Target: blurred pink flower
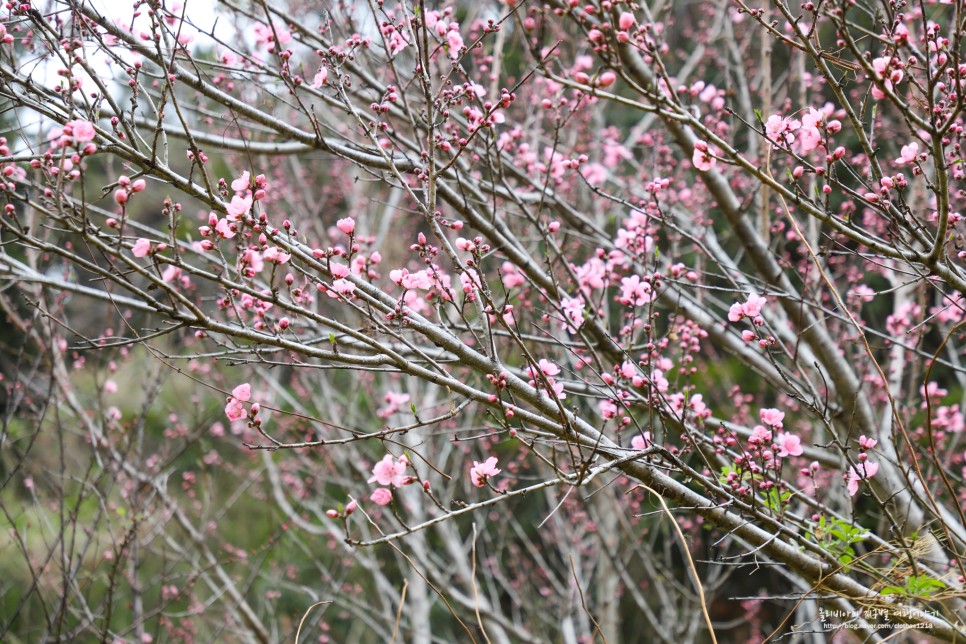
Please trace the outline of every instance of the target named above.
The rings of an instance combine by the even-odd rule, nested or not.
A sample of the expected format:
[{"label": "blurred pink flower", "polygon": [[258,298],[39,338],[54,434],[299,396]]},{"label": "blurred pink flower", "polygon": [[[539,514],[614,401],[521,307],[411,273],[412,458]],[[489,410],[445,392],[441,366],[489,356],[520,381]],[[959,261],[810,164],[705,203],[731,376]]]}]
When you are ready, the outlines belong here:
[{"label": "blurred pink flower", "polygon": [[638,434],[633,437],[631,441],[631,445],[632,449],[639,451],[644,450],[651,441],[651,437],[650,432],[644,432],[643,436]]},{"label": "blurred pink flower", "polygon": [[131,250],[132,254],[136,257],[144,257],[149,254],[151,247],[151,242],[147,239],[143,238],[139,238],[135,243]]},{"label": "blurred pink flower", "polygon": [[76,142],[87,142],[91,141],[95,138],[96,134],[95,128],[92,122],[85,120],[76,120],[65,124],[71,127],[72,136]]}]

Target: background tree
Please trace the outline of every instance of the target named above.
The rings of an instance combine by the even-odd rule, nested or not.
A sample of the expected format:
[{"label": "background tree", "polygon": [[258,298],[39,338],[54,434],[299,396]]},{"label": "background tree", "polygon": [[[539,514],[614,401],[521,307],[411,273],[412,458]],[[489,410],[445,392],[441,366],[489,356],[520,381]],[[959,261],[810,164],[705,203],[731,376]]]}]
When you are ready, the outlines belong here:
[{"label": "background tree", "polygon": [[18,128],[0,146],[4,209],[0,223],[0,306],[18,340],[5,345],[3,452],[3,637],[24,639],[417,641],[727,641],[787,635],[798,641],[928,635],[950,642],[966,634],[960,611],[966,522],[962,513],[963,170],[962,3],[483,3],[473,5],[224,2],[216,26],[182,5],[140,1],[126,15],[105,15],[86,2],[7,3],[0,33],[0,92]]}]

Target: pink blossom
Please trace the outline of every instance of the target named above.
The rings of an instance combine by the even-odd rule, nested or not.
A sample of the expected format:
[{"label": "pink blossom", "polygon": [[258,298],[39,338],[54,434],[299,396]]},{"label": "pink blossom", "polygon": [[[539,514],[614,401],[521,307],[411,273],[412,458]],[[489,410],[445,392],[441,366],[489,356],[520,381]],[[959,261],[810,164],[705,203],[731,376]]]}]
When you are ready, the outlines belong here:
[{"label": "pink blossom", "polygon": [[356,287],[354,283],[346,279],[338,279],[333,281],[331,289],[329,292],[329,296],[333,298],[338,298],[339,295],[349,298],[354,292]]},{"label": "pink blossom", "polygon": [[898,165],[902,165],[914,163],[917,157],[919,145],[915,141],[902,147],[900,151],[900,156],[894,161]]},{"label": "pink blossom", "polygon": [[226,218],[219,219],[214,229],[220,237],[226,239],[230,239],[234,237],[236,233],[236,231],[232,223]]},{"label": "pink blossom", "polygon": [[379,410],[377,415],[382,418],[387,418],[398,411],[401,407],[403,405],[410,401],[410,395],[405,393],[387,392],[384,398],[386,405]]},{"label": "pink blossom", "polygon": [[139,258],[147,256],[151,250],[151,242],[145,238],[139,238],[132,247],[131,251],[134,256]]},{"label": "pink blossom", "polygon": [[552,378],[547,378],[555,395],[559,400],[563,400],[567,398],[567,396],[565,392],[563,383],[558,382]]},{"label": "pink blossom", "polygon": [[169,265],[162,273],[162,281],[166,283],[172,283],[177,280],[181,277],[183,272],[181,268],[173,265]]},{"label": "pink blossom", "polygon": [[803,454],[803,450],[800,437],[794,434],[784,432],[780,432],[775,439],[775,444],[779,447],[778,456],[783,458],[789,456],[799,456]]},{"label": "pink blossom", "polygon": [[446,34],[447,46],[448,44],[450,58],[454,60],[458,59],[465,45],[462,37],[458,31],[454,29],[450,29]]},{"label": "pink blossom", "polygon": [[729,321],[733,322],[737,322],[741,320],[743,316],[742,309],[742,304],[737,302],[732,304],[729,310],[728,317]]},{"label": "pink blossom", "polygon": [[879,468],[878,463],[871,461],[867,461],[858,464],[851,467],[849,472],[847,486],[850,496],[855,496],[859,487],[859,483],[872,477],[876,474]]},{"label": "pink blossom", "polygon": [[893,40],[898,45],[903,45],[908,44],[910,35],[908,27],[901,23],[899,23],[895,28],[893,32]]},{"label": "pink blossom", "polygon": [[935,381],[931,381],[924,387],[920,386],[920,394],[925,398],[941,400],[943,398],[948,394],[948,390],[939,386]]},{"label": "pink blossom", "polygon": [[427,270],[422,270],[415,273],[411,273],[404,276],[401,280],[401,285],[408,290],[418,289],[425,290],[432,289],[433,283],[432,277]]},{"label": "pink blossom", "polygon": [[702,394],[694,394],[690,397],[688,405],[697,417],[702,418],[710,417],[711,413],[706,404],[704,403]]},{"label": "pink blossom", "polygon": [[269,51],[274,51],[276,39],[279,45],[283,45],[291,42],[292,36],[290,30],[280,25],[268,25],[259,23],[254,26],[254,31],[256,38],[256,42],[260,44],[265,44],[269,46]]},{"label": "pink blossom", "polygon": [[253,203],[253,199],[250,195],[243,198],[235,195],[226,207],[229,219],[233,221],[237,220],[241,217],[249,213]]},{"label": "pink blossom", "polygon": [[329,269],[330,273],[334,278],[339,279],[344,278],[348,276],[350,272],[349,268],[343,264],[338,263],[330,261],[329,265]]},{"label": "pink blossom", "polygon": [[251,398],[251,387],[249,383],[245,383],[235,387],[232,391],[232,397],[240,401],[245,402],[249,401]]},{"label": "pink blossom", "polygon": [[629,12],[622,12],[619,17],[618,23],[621,30],[626,31],[632,27],[636,22],[635,18],[633,14]]},{"label": "pink blossom", "polygon": [[638,275],[632,275],[621,279],[621,294],[619,301],[625,305],[641,306],[650,302],[652,298],[651,286],[648,282],[642,281]]},{"label": "pink blossom", "polygon": [[765,131],[770,140],[777,146],[786,147],[796,140],[794,132],[801,128],[801,123],[797,120],[775,114],[769,117],[765,123]]},{"label": "pink blossom", "polygon": [[470,479],[474,486],[479,487],[483,487],[489,478],[500,473],[502,471],[496,467],[498,460],[496,457],[489,457],[486,461],[482,463],[474,461],[473,466],[470,471]]},{"label": "pink blossom", "polygon": [[336,224],[338,229],[346,235],[350,235],[354,233],[355,227],[355,222],[353,218],[347,217],[348,218],[339,219]]},{"label": "pink blossom", "polygon": [[231,188],[237,192],[241,192],[250,188],[250,174],[246,169],[240,177],[231,182]]},{"label": "pink blossom", "polygon": [[763,424],[780,430],[783,426],[782,421],[786,413],[774,408],[760,409],[760,419]]},{"label": "pink blossom", "polygon": [[847,294],[851,297],[856,298],[862,302],[870,302],[874,300],[876,293],[871,288],[864,284],[860,284]]},{"label": "pink blossom", "polygon": [[708,171],[716,165],[717,159],[710,154],[708,144],[703,141],[697,141],[694,145],[694,150],[692,160],[694,167],[698,170],[703,172]]},{"label": "pink blossom", "polygon": [[394,56],[400,52],[408,46],[408,40],[405,34],[395,29],[392,25],[388,25],[383,31],[384,35],[387,35],[387,40],[389,47],[390,54]]},{"label": "pink blossom", "polygon": [[233,397],[229,398],[224,410],[226,415],[230,421],[236,421],[246,416],[246,412],[241,401]]},{"label": "pink blossom", "polygon": [[73,139],[78,142],[85,143],[93,140],[97,134],[93,123],[86,120],[74,120],[66,124],[66,126],[70,126]]},{"label": "pink blossom", "polygon": [[728,319],[732,322],[737,322],[745,317],[754,318],[758,317],[765,303],[767,303],[767,299],[752,292],[744,303],[735,303],[731,305],[728,315]]},{"label": "pink blossom", "polygon": [[773,435],[772,431],[760,425],[755,426],[749,439],[750,445],[763,446],[771,442]]},{"label": "pink blossom", "polygon": [[650,380],[652,387],[662,394],[668,391],[670,384],[668,380],[661,369],[655,369],[651,375]]},{"label": "pink blossom", "polygon": [[[891,65],[893,61],[891,57],[887,56],[874,59],[872,62],[875,77],[880,80],[885,88],[892,91],[895,83],[900,83],[904,76],[904,72],[900,69]],[[871,88],[871,93],[874,99],[879,100],[885,98],[886,94],[877,85],[873,84]]]},{"label": "pink blossom", "polygon": [[631,361],[627,360],[622,363],[619,370],[620,375],[625,378],[631,378],[637,375],[637,368],[635,364]]},{"label": "pink blossom", "polygon": [[644,450],[652,440],[650,432],[644,432],[643,436],[639,434],[635,435],[631,440],[631,445],[632,449],[639,451]]},{"label": "pink blossom", "polygon": [[279,264],[283,264],[289,261],[291,255],[276,247],[269,247],[262,255],[262,260],[272,262]]},{"label": "pink blossom", "polygon": [[582,297],[571,298],[565,297],[561,299],[560,303],[567,321],[567,331],[574,334],[583,324],[585,320],[583,313],[584,307],[584,303]]},{"label": "pink blossom", "polygon": [[745,316],[753,318],[759,315],[763,306],[767,302],[766,298],[760,296],[755,293],[750,293],[747,300],[742,306],[742,312]]},{"label": "pink blossom", "polygon": [[316,89],[327,83],[328,71],[326,67],[322,66],[315,75],[312,84],[309,86]]},{"label": "pink blossom", "polygon": [[380,485],[386,486],[401,487],[406,484],[408,477],[404,474],[409,461],[403,457],[397,461],[388,453],[385,457],[372,468],[373,475],[367,482],[376,482]]},{"label": "pink blossom", "polygon": [[598,404],[598,408],[602,418],[607,419],[615,418],[618,414],[619,409],[613,401],[609,399],[601,399]]},{"label": "pink blossom", "polygon": [[863,435],[859,437],[858,441],[861,449],[866,450],[872,449],[879,442],[875,439],[869,438]]},{"label": "pink blossom", "polygon": [[386,506],[392,501],[392,492],[386,488],[377,488],[372,494],[370,498],[373,502],[380,506]]},{"label": "pink blossom", "polygon": [[802,151],[808,152],[817,148],[822,144],[822,133],[819,128],[824,118],[824,113],[813,108],[808,108],[808,113],[802,117],[802,124],[799,133],[799,141]]},{"label": "pink blossom", "polygon": [[554,363],[548,360],[544,359],[540,359],[538,362],[538,366],[542,373],[547,376],[557,376],[560,372],[560,368]]}]

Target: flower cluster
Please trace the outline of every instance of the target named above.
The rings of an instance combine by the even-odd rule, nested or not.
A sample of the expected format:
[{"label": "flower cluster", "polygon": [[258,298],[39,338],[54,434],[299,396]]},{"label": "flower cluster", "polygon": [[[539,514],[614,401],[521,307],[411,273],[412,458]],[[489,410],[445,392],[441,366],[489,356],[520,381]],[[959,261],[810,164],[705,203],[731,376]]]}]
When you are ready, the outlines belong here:
[{"label": "flower cluster", "polygon": [[386,454],[381,461],[377,462],[372,470],[372,477],[368,479],[368,483],[377,483],[383,487],[377,488],[370,497],[373,502],[381,506],[388,505],[392,499],[392,491],[410,484],[418,480],[413,476],[407,475],[406,470],[410,464],[408,458],[404,455],[396,459],[391,454]]}]

